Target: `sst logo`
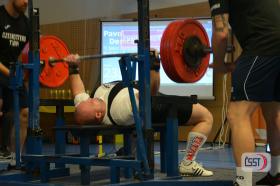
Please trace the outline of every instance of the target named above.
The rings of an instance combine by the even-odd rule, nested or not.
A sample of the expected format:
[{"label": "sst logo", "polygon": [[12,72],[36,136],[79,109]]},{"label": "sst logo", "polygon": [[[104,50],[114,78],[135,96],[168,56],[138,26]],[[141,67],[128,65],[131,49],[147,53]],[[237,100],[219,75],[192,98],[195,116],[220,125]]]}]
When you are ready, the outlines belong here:
[{"label": "sst logo", "polygon": [[271,166],[271,155],[268,153],[264,153],[258,152],[256,153],[246,153],[242,154],[241,164],[242,168],[244,171],[261,172],[267,172],[270,170]]}]

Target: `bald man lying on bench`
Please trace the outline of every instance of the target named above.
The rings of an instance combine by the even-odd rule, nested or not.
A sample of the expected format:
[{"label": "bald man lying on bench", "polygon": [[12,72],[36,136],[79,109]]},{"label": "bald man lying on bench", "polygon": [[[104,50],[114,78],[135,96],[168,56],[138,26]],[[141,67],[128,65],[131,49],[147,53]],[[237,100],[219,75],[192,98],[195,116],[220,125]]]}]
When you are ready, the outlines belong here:
[{"label": "bald man lying on bench", "polygon": [[[84,124],[125,125],[130,125],[134,124],[134,120],[128,90],[123,84],[123,83],[119,81],[103,84],[95,91],[93,98],[88,94],[85,91],[84,85],[79,74],[78,63],[79,65],[78,55],[70,55],[66,58],[69,63],[69,72],[71,89],[74,97],[75,111],[75,118],[77,123],[82,125]],[[190,103],[189,105],[178,109],[178,120],[180,124],[194,125],[188,136],[188,141],[186,149],[186,155],[180,163],[179,168],[181,175],[186,176],[212,176],[213,172],[205,169],[200,164],[195,161],[198,152],[205,142],[211,130],[213,122],[212,114],[203,106],[199,104],[194,104]],[[159,68],[160,70],[160,60],[157,51],[151,49],[150,56],[151,68],[150,72],[151,80],[151,95],[156,95],[159,93],[160,79]],[[168,111],[167,105],[156,104],[152,104],[152,122],[155,123],[165,122]],[[135,82],[134,94],[136,98],[137,106],[139,105],[137,82]]]}]

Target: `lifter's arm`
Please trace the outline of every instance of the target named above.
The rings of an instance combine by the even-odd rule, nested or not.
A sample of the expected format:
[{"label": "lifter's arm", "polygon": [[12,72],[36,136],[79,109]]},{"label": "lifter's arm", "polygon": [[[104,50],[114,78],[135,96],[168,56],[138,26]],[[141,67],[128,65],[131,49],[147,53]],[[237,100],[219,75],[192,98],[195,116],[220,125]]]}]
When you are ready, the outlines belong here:
[{"label": "lifter's arm", "polygon": [[76,55],[70,54],[70,55],[66,57],[68,62],[69,68],[69,76],[71,92],[72,92],[73,96],[74,97],[79,94],[85,92],[85,88],[83,82],[79,73],[79,69],[78,65],[79,65],[78,57],[77,53]]},{"label": "lifter's arm", "polygon": [[69,78],[70,79],[70,83],[71,91],[73,95],[73,97],[74,97],[79,94],[82,93],[86,92],[85,91],[85,88],[82,80],[81,79],[80,75],[78,74],[71,74]]}]

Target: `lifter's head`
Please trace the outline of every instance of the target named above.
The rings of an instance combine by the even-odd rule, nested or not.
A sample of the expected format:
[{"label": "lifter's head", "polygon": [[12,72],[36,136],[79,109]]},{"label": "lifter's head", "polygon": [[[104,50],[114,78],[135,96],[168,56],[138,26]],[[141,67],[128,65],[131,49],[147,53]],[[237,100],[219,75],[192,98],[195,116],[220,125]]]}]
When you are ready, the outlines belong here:
[{"label": "lifter's head", "polygon": [[83,101],[76,107],[75,114],[75,119],[78,124],[96,124],[100,123],[103,119],[106,111],[106,105],[104,101],[102,99],[98,98],[90,98],[85,101]]}]

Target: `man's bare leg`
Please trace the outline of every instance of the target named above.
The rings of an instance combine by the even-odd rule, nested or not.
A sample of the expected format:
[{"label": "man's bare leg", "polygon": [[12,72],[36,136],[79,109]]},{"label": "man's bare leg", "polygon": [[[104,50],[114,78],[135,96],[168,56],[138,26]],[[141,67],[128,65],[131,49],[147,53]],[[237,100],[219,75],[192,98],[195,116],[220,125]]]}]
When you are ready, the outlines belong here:
[{"label": "man's bare leg", "polygon": [[259,104],[255,102],[241,101],[237,101],[235,102],[230,102],[227,118],[230,125],[231,130],[232,134],[232,139],[233,153],[236,165],[236,181],[239,185],[250,186],[252,185],[252,172],[246,172],[241,169],[241,157],[243,153],[250,152],[255,152],[255,142],[251,125],[251,115],[256,109]]},{"label": "man's bare leg", "polygon": [[[26,138],[27,134],[28,120],[28,108],[23,108],[22,110],[21,108],[20,115],[20,152],[22,152]],[[13,128],[11,138],[12,138],[11,141],[11,151],[14,152],[15,152],[15,128],[13,125]]]}]

